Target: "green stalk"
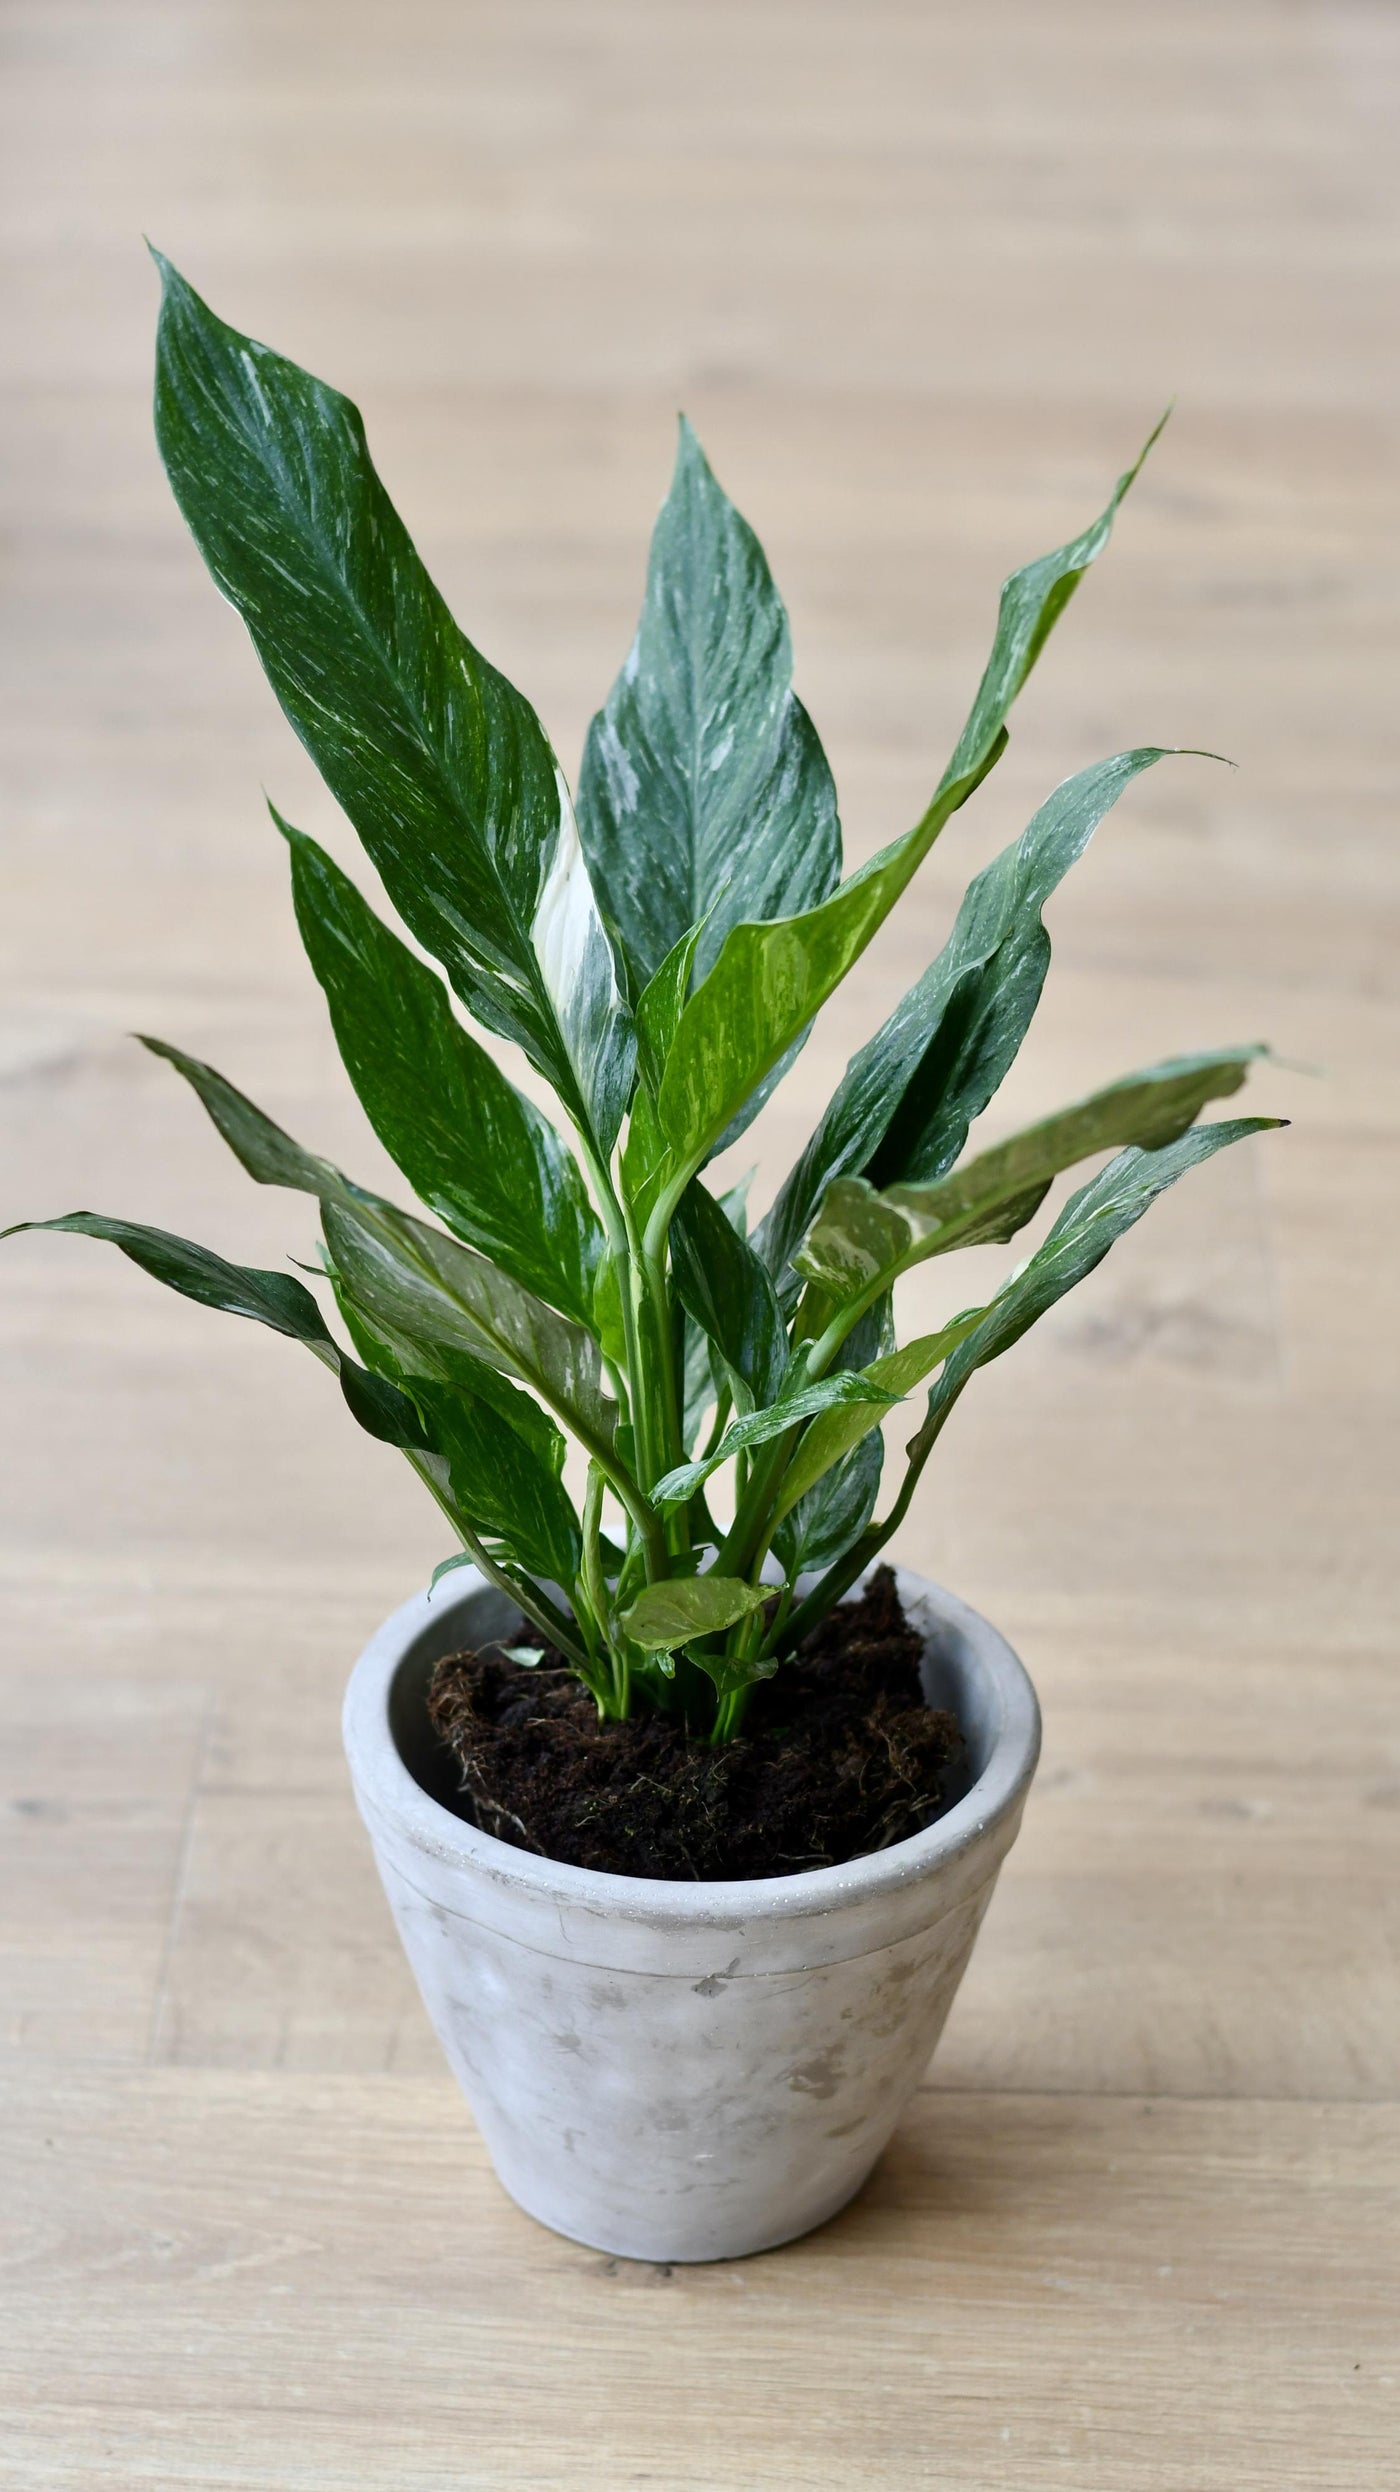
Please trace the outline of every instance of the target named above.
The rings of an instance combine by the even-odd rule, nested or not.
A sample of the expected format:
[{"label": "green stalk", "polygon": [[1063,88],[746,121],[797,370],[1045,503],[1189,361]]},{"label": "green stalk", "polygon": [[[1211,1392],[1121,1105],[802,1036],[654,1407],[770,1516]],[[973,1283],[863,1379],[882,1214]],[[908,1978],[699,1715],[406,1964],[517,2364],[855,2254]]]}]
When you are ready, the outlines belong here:
[{"label": "green stalk", "polygon": [[[617,1207],[626,1229],[629,1287],[624,1293],[625,1322],[630,1318],[629,1353],[635,1341],[639,1387],[632,1400],[646,1488],[685,1458],[672,1333],[672,1311],[665,1270],[666,1235],[656,1245],[650,1227],[644,1240],[638,1240],[630,1209],[624,1200]],[[669,1575],[671,1556],[690,1554],[691,1540],[688,1512],[673,1509],[662,1526],[667,1561],[659,1571]]]},{"label": "green stalk", "polygon": [[[668,1465],[655,1462],[651,1397],[635,1292],[636,1245],[631,1222],[606,1167],[581,1130],[578,1137],[618,1273],[630,1405],[645,1491]],[[622,1467],[607,1460],[606,1451],[591,1443],[586,1449],[599,1464],[637,1527],[643,1548],[648,1582],[669,1575],[669,1544],[666,1530],[644,1493],[638,1491]]]},{"label": "green stalk", "polygon": [[609,1671],[609,1684],[605,1694],[595,1690],[601,1716],[619,1720],[629,1718],[631,1698],[630,1668],[624,1651],[610,1632],[608,1593],[602,1565],[600,1534],[604,1480],[598,1465],[590,1463],[582,1519],[582,1588],[598,1627]]},{"label": "green stalk", "polygon": [[[726,1744],[736,1736],[742,1724],[756,1680],[750,1680],[743,1685],[729,1691],[719,1699],[709,1744],[717,1746]],[[732,1658],[742,1661],[758,1659],[763,1639],[761,1614],[742,1619],[732,1637]],[[782,1606],[790,1599],[790,1587],[783,1587]]]},{"label": "green stalk", "polygon": [[720,1698],[709,1742],[713,1746],[721,1746],[729,1743],[739,1732],[750,1689],[746,1686],[735,1690]]},{"label": "green stalk", "polygon": [[718,1395],[713,1423],[707,1438],[699,1450],[697,1460],[708,1460],[717,1449],[729,1420],[732,1409],[732,1393],[727,1385]]},{"label": "green stalk", "polygon": [[[784,1476],[794,1454],[805,1423],[798,1422],[754,1457],[750,1477],[742,1483],[734,1524],[716,1560],[716,1571],[749,1576],[765,1557],[774,1526],[770,1519]],[[824,1373],[849,1331],[889,1283],[886,1275],[880,1282],[840,1309],[805,1354],[804,1380],[815,1381]]]},{"label": "green stalk", "polygon": [[732,1527],[715,1559],[715,1572],[727,1576],[749,1576],[761,1560],[770,1535],[766,1526],[779,1487],[804,1423],[799,1420],[779,1437],[754,1452],[749,1479],[741,1497]]},{"label": "green stalk", "polygon": [[660,1382],[659,1408],[662,1433],[662,1454],[667,1467],[673,1467],[684,1458],[680,1409],[672,1335],[670,1295],[663,1262],[655,1262],[644,1253],[642,1257],[643,1285],[649,1308]]}]

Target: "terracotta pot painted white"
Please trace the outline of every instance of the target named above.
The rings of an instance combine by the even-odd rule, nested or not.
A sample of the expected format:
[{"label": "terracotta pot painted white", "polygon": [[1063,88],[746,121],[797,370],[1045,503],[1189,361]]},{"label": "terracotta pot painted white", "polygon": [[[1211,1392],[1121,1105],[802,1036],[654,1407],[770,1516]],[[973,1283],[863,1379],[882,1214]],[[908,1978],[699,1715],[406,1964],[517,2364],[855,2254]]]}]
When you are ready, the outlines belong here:
[{"label": "terracotta pot painted white", "polygon": [[925,1695],[958,1715],[970,1755],[970,1788],[933,1827],[845,1866],[762,1880],[684,1883],[596,1873],[519,1851],[468,1825],[441,1803],[455,1771],[429,1732],[423,1691],[436,1658],[507,1631],[510,1605],[470,1569],[398,1609],[364,1650],[348,1688],[343,1727],[354,1787],[392,1910],[434,2026],[508,2192],[544,2225],[605,2252],[652,2261],[700,2261],[749,2254],[795,2238],[835,2214],[860,2187],[889,2138],[943,2026],[1020,1815],[1039,1751],[1039,1708],[1024,1669],[996,1630],[952,1596],[906,1572],[897,1579],[908,1615],[926,1636]]}]

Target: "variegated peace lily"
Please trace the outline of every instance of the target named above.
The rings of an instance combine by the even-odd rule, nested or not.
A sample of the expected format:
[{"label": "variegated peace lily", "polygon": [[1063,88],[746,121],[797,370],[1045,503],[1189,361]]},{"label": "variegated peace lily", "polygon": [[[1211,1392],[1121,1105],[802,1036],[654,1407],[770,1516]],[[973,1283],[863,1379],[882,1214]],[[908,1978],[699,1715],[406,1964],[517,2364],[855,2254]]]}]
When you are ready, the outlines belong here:
[{"label": "variegated peace lily", "polygon": [[[243,616],[282,708],[360,837],[400,918],[447,983],[389,928],[317,843],[282,819],[298,925],[367,1118],[432,1219],[391,1204],[293,1140],[209,1066],[156,1039],[252,1177],[317,1199],[327,1307],[293,1274],[245,1268],[164,1232],[85,1212],[37,1225],[102,1237],[177,1291],[300,1340],[333,1374],[359,1425],[402,1452],[444,1513],[458,1553],[482,1567],[566,1655],[609,1717],[642,1700],[681,1708],[696,1735],[733,1736],[751,1683],[771,1673],[898,1527],[932,1446],[969,1380],[1053,1305],[1184,1171],[1274,1119],[1196,1123],[1206,1103],[1238,1090],[1257,1047],[1233,1047],[1152,1066],[985,1150],[965,1146],[1027,1033],[1049,964],[1043,906],[1122,790],[1164,753],[1141,747],[1080,770],[969,888],[943,949],[859,1053],[764,1220],[747,1235],[742,1188],[717,1196],[704,1171],[753,1116],[945,827],[1001,755],[1011,706],[1084,572],[1102,550],[1135,466],[1085,533],[1006,581],[987,667],[943,778],[916,825],[843,881],[835,788],[813,723],[792,691],[788,621],[757,539],[721,490],[687,424],[655,535],[637,639],[588,737],[574,802],[536,712],[462,634],[422,565],[371,463],[359,414],[341,395],[222,322],[163,260],[156,431],[176,497],[217,584]],[[1064,1170],[1112,1150],[996,1294],[931,1334],[895,1346],[894,1285],[924,1259],[1017,1234]],[[455,1009],[517,1046],[556,1096],[569,1137],[521,1093]],[[928,1384],[901,1482],[878,1520],[885,1412]],[[580,1505],[564,1486],[566,1435],[587,1459]]]}]

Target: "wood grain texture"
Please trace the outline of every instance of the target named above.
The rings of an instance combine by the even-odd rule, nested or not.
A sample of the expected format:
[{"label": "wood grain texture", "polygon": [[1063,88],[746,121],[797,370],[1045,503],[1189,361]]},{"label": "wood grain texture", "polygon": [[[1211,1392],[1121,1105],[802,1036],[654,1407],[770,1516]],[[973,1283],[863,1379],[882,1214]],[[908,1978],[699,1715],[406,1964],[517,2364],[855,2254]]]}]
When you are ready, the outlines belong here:
[{"label": "wood grain texture", "polygon": [[[362,1636],[444,1554],[431,1510],[305,1358],[161,1295],[114,1256],[66,1239],[12,1241],[0,1269],[6,1491],[0,1505],[0,2077],[6,2103],[0,2481],[214,2492],[554,2492],[554,2486],[1073,2492],[1350,2492],[1391,2480],[1400,2433],[1400,1711],[1395,1673],[1400,860],[1395,831],[1400,24],[1384,0],[1187,0],[1169,11],[889,0],[400,0],[2,0],[4,584],[0,757],[7,792],[0,944],[0,1219],[92,1206],[164,1223],[269,1264],[307,1243],[305,1212],[248,1186],[135,1026],[211,1058],[311,1145],[381,1177],[301,956],[259,786],[351,863],[348,841],[184,536],[150,443],[148,230],[222,310],[357,396],[389,486],[472,636],[530,692],[570,761],[628,642],[679,404],[763,538],[792,611],[799,688],[829,746],[853,858],[913,820],[957,731],[1005,570],[1080,526],[1173,390],[1176,419],[1019,709],[1007,761],[935,854],[753,1135],[760,1199],[786,1168],[847,1056],[939,943],[961,887],[1069,768],[1146,739],[1213,748],[1240,764],[1168,763],[1132,791],[1051,909],[1056,965],[1001,1121],[1031,1116],[1155,1056],[1260,1037],[1325,1078],[1269,1071],[1256,1094],[1294,1129],[1200,1172],[964,1401],[900,1548],[1004,1625],[1042,1689],[1047,1754],[1022,1835],[927,2087],[862,2201],[815,2240],[745,2265],[673,2274],[600,2260],[542,2233],[503,2201],[426,2030],[374,1881],[337,1752],[338,1694]],[[910,1295],[920,1325],[963,1289],[932,1267]]]}]

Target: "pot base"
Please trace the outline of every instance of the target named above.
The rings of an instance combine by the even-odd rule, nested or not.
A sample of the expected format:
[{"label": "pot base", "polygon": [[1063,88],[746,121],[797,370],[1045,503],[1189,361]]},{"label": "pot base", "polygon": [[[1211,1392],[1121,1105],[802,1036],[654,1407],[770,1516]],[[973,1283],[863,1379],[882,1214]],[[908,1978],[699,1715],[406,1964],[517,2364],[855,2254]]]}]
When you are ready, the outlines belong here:
[{"label": "pot base", "polygon": [[654,2236],[600,2239],[575,2229],[530,2203],[524,2191],[513,2187],[494,2164],[494,2177],[510,2201],[539,2226],[584,2248],[610,2258],[654,2266],[726,2263],[758,2256],[790,2245],[835,2220],[860,2194],[879,2160],[878,2155],[869,2167],[825,2204],[761,2238],[735,2234],[709,2247],[675,2247],[677,2236],[671,2227],[661,2227]]}]

